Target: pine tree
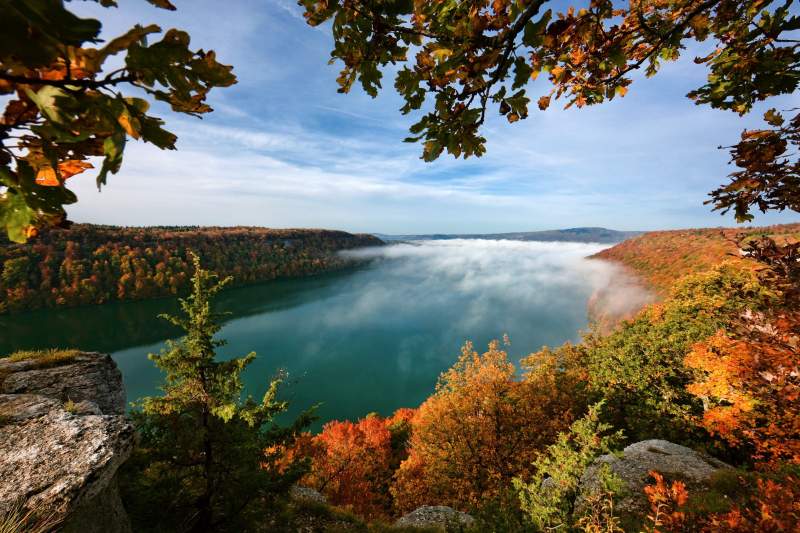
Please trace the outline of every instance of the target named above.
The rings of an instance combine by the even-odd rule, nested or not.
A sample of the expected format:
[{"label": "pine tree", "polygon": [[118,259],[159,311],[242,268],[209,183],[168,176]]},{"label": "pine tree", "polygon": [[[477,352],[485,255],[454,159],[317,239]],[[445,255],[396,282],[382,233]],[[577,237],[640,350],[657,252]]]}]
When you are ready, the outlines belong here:
[{"label": "pine tree", "polygon": [[142,523],[137,529],[147,529],[204,532],[208,531],[247,530],[247,519],[263,509],[257,503],[270,504],[306,472],[307,464],[303,458],[286,465],[281,452],[312,421],[310,412],[303,413],[291,426],[281,427],[275,423],[275,417],[286,410],[287,403],[276,398],[281,379],[274,379],[260,403],[249,397],[242,399],[242,372],[255,359],[255,353],[223,361],[217,360],[216,350],[226,342],[215,338],[223,315],[212,310],[211,300],[232,278],[219,280],[217,274],[201,269],[199,257],[192,254],[195,269],[190,296],[180,300],[181,316],[160,315],[186,333],[179,341],[170,341],[160,354],[150,354],[149,358],[166,374],[162,396],[145,398],[136,404],[133,415],[141,440],[128,469],[133,470],[123,488],[133,519]]}]

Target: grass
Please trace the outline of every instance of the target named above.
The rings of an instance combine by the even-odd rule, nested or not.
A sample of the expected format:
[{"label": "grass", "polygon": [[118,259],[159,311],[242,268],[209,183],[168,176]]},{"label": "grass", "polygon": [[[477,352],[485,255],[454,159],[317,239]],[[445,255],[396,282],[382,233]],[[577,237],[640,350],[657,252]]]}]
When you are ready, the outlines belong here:
[{"label": "grass", "polygon": [[[23,350],[17,351],[5,357],[0,357],[0,361],[5,360],[12,362],[19,362],[29,360],[34,362],[34,368],[47,368],[72,362],[77,356],[81,354],[81,350],[52,348],[43,350]],[[10,372],[10,369],[0,369],[0,386]]]},{"label": "grass", "polygon": [[80,350],[70,349],[62,349],[53,348],[44,350],[23,350],[17,351],[9,355],[7,359],[12,362],[18,362],[27,360],[31,360],[35,362],[37,367],[41,368],[54,366],[73,361],[81,352]]},{"label": "grass", "polygon": [[22,503],[18,503],[6,512],[0,512],[0,533],[45,533],[54,531],[59,524],[59,521],[52,518],[52,513],[48,513],[41,511],[25,509]]},{"label": "grass", "polygon": [[64,402],[63,406],[65,410],[66,411],[71,414],[76,414],[77,410],[77,405],[73,400],[69,399],[65,402]]}]

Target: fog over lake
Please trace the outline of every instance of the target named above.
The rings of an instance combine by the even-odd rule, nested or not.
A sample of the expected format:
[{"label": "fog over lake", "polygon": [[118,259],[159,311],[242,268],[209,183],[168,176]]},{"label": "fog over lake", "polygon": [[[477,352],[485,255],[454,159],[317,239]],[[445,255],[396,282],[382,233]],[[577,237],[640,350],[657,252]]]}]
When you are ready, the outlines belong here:
[{"label": "fog over lake", "polygon": [[[605,287],[619,272],[607,262],[584,259],[609,245],[577,243],[476,240],[415,241],[347,253],[371,262],[355,270],[307,278],[277,281],[229,290],[219,296],[219,307],[231,313],[219,335],[229,341],[220,351],[226,357],[256,351],[259,356],[244,375],[248,392],[261,396],[270,377],[283,368],[288,374],[285,396],[291,400],[293,412],[320,402],[318,425],[333,418],[357,418],[373,411],[386,414],[401,406],[415,407],[433,391],[438,375],[454,362],[464,341],[472,339],[478,349],[507,333],[512,341],[509,352],[515,361],[544,345],[556,345],[579,338],[579,331],[587,326],[587,302],[595,290]],[[176,311],[175,299],[107,304],[88,308],[42,311],[0,318],[0,327],[10,335],[0,341],[0,351],[57,346],[111,352],[123,371],[129,400],[156,392],[161,376],[145,355],[160,350],[165,339],[176,336],[176,331],[155,316],[159,313]]]}]

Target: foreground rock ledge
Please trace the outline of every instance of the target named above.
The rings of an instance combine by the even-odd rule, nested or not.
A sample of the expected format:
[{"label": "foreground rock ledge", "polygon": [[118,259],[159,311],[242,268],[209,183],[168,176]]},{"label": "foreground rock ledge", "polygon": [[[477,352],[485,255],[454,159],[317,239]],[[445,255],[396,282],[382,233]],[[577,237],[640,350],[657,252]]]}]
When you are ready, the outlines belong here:
[{"label": "foreground rock ledge", "polygon": [[663,440],[653,439],[631,444],[623,450],[621,456],[605,455],[598,458],[585,472],[581,478],[578,497],[574,507],[580,511],[585,504],[585,496],[598,488],[599,484],[598,474],[602,465],[608,465],[613,473],[621,479],[625,486],[625,496],[616,504],[616,509],[622,516],[639,517],[645,516],[650,508],[643,488],[652,482],[649,471],[657,471],[669,480],[683,480],[691,492],[704,491],[716,472],[732,468],[722,461],[680,445]]},{"label": "foreground rock ledge", "polygon": [[451,529],[459,529],[472,526],[475,522],[472,516],[449,507],[445,506],[422,506],[398,519],[395,523],[395,527],[405,527],[428,528],[444,530]]},{"label": "foreground rock ledge", "polygon": [[122,505],[116,485],[116,470],[129,457],[133,447],[134,429],[124,414],[125,404],[121,375],[110,355],[82,352],[70,360],[54,365],[43,364],[35,359],[15,362],[0,359],[0,513],[7,512],[16,505],[61,519],[60,531],[90,533],[126,533],[131,531],[130,523]]}]

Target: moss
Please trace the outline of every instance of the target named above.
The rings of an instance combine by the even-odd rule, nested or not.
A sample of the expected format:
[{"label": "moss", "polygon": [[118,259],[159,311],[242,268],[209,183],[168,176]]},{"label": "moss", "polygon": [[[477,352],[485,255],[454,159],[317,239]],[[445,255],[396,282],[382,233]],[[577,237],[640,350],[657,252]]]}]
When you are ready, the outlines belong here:
[{"label": "moss", "polygon": [[12,362],[16,362],[28,360],[35,362],[37,368],[42,368],[60,365],[75,360],[76,357],[81,354],[81,350],[71,349],[59,349],[53,348],[44,350],[23,350],[12,353],[6,358]]},{"label": "moss", "polygon": [[77,405],[75,402],[70,399],[63,403],[64,410],[71,414],[76,414],[77,412]]}]

